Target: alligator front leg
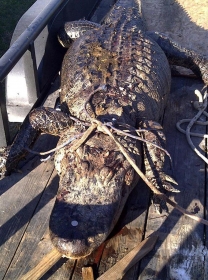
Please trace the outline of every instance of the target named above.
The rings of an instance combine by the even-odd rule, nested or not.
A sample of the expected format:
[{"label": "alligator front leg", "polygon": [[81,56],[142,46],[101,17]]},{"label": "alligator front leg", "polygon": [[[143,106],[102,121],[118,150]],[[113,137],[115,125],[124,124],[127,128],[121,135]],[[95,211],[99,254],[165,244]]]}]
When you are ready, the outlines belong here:
[{"label": "alligator front leg", "polygon": [[24,147],[31,147],[39,136],[40,132],[34,129],[31,125],[29,121],[29,117],[27,116],[21,127],[20,131],[19,132],[14,140],[12,145],[7,147],[0,148],[0,177],[8,175],[12,172],[11,171],[16,169],[19,162],[22,159],[26,156],[27,152]]},{"label": "alligator front leg", "polygon": [[74,122],[70,119],[69,115],[61,111],[57,111],[56,109],[45,107],[40,107],[35,109],[30,113],[29,118],[31,126],[36,130],[38,130],[42,132],[43,133],[59,136],[67,129],[68,129],[72,126]]},{"label": "alligator front leg", "polygon": [[[154,186],[161,190],[165,190],[173,192],[180,192],[172,186],[171,183],[177,184],[173,178],[168,175],[164,174],[163,168],[165,160],[165,156],[166,154],[164,150],[165,146],[166,139],[161,125],[153,121],[143,121],[141,127],[146,130],[142,133],[144,139],[152,143],[157,145],[158,147],[152,145],[147,143],[144,144],[144,159],[145,169],[146,175],[149,181],[151,181]],[[157,211],[161,213],[161,208],[167,211],[167,207],[155,194],[153,197],[153,202]],[[162,149],[158,148],[161,147]]]},{"label": "alligator front leg", "polygon": [[20,160],[24,158],[28,153],[26,148],[31,148],[40,134],[40,132],[59,136],[61,132],[68,128],[68,127],[72,125],[72,120],[65,113],[56,111],[55,109],[49,108],[39,107],[41,108],[34,109],[26,118],[19,132],[16,137],[11,146],[5,147],[0,149],[0,177],[3,176],[9,175],[12,171],[16,169]]},{"label": "alligator front leg", "polygon": [[147,35],[157,42],[157,43],[165,53],[167,57],[170,64],[174,65],[181,66],[191,69],[197,76],[201,76],[205,84],[208,85],[208,59],[202,56],[198,55],[195,51],[186,49],[170,39],[165,35],[157,32],[147,32]]}]

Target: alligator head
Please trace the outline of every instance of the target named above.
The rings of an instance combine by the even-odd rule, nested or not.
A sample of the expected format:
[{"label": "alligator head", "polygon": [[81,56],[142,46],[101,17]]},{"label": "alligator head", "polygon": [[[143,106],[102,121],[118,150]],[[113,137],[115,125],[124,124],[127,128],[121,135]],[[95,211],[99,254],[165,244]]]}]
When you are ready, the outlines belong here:
[{"label": "alligator head", "polygon": [[[71,152],[69,147],[65,147],[61,149],[56,153],[55,164],[60,177],[60,184],[54,208],[52,212],[49,225],[50,229],[51,239],[54,245],[60,252],[63,255],[70,258],[80,258],[90,254],[96,248],[104,242],[115,225],[119,217],[127,199],[131,191],[137,182],[138,178],[134,171],[114,142],[109,136],[102,133],[94,133],[90,139],[84,144],[79,147],[75,152]],[[136,160],[139,166],[141,163],[141,157],[139,153],[142,150],[132,140],[124,139],[124,136],[121,142],[129,149],[133,147],[129,154]],[[65,141],[62,138],[61,142]]]}]

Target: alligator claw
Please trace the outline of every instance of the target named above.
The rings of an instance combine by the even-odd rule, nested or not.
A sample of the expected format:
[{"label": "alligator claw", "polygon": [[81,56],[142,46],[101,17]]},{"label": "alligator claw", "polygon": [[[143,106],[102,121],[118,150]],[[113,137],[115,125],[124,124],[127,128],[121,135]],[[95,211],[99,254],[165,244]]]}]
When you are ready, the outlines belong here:
[{"label": "alligator claw", "polygon": [[162,185],[164,189],[170,192],[178,193],[181,191],[175,188],[170,184],[167,182]]},{"label": "alligator claw", "polygon": [[0,148],[0,178],[4,177],[7,173],[7,159],[9,155],[10,147],[2,147],[4,148]]},{"label": "alligator claw", "polygon": [[178,184],[172,177],[168,175],[163,172],[160,172],[159,174],[161,182],[162,182],[162,187],[166,190],[170,192],[180,193],[179,192],[181,191],[173,187],[171,183],[176,184],[174,185],[178,185]]},{"label": "alligator claw", "polygon": [[178,183],[174,180],[176,179],[174,179],[170,176],[166,174],[164,174],[164,177],[165,181],[172,183],[176,185],[178,185]]},{"label": "alligator claw", "polygon": [[163,172],[159,172],[157,176],[155,177],[152,173],[153,177],[149,177],[150,181],[159,189],[161,187],[166,190],[170,192],[173,192],[178,193],[181,191],[173,187],[171,183],[178,185],[178,184],[172,177],[168,175]]}]

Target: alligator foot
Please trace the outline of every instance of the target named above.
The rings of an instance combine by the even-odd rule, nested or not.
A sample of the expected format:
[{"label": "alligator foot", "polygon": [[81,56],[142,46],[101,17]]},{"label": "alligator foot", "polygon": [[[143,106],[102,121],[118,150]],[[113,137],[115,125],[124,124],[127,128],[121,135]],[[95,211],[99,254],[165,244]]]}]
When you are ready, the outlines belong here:
[{"label": "alligator foot", "polygon": [[7,161],[10,149],[10,147],[2,147],[4,148],[0,148],[0,178],[6,176],[8,173]]},{"label": "alligator foot", "polygon": [[18,163],[23,159],[24,159],[27,154],[26,147],[30,147],[32,146],[39,135],[40,132],[34,129],[31,125],[29,121],[29,120],[28,116],[23,123],[20,129],[11,146],[1,148],[0,151],[0,178],[9,175],[12,171],[17,170]]},{"label": "alligator foot", "polygon": [[68,129],[72,126],[73,122],[66,113],[62,112],[63,111],[58,111],[55,109],[47,107],[41,107],[37,108],[32,111],[31,112],[29,116],[30,123],[35,130],[38,130],[44,133],[54,135],[56,136],[60,136],[64,131]]},{"label": "alligator foot", "polygon": [[67,114],[54,110],[56,109],[49,108],[39,107],[41,108],[34,109],[25,120],[21,127],[19,132],[16,137],[11,146],[0,148],[0,178],[10,174],[13,170],[17,170],[18,163],[27,155],[27,148],[32,147],[34,143],[42,131],[43,132],[49,134],[58,135],[58,136],[72,125],[73,121],[69,118]]},{"label": "alligator foot", "polygon": [[156,194],[153,194],[152,197],[151,201],[154,207],[155,212],[159,214],[162,214],[164,212],[169,213],[169,210],[165,201],[161,200]]},{"label": "alligator foot", "polygon": [[[163,169],[165,158],[166,153],[164,149],[165,143],[165,136],[162,129],[162,126],[158,123],[151,121],[145,121],[142,123],[142,127],[147,130],[143,134],[143,138],[148,141],[152,143],[158,145],[156,146],[146,143],[144,145],[144,159],[145,169],[146,175],[149,181],[157,188],[161,191],[165,192],[167,191],[172,192],[176,193],[180,191],[171,185],[178,183],[170,176],[164,173]],[[155,207],[156,211],[161,213],[162,210],[168,211],[166,204],[162,201],[154,194],[152,201]]]}]

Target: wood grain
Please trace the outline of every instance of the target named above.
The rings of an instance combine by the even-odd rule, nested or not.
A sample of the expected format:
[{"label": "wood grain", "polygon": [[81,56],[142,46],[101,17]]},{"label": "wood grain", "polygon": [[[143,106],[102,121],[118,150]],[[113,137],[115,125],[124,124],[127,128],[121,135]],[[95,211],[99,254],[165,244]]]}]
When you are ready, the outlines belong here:
[{"label": "wood grain", "polygon": [[152,250],[155,244],[158,237],[159,236],[152,236],[147,238],[138,245],[123,258],[119,261],[102,275],[96,279],[99,280],[112,279],[117,280],[121,279],[130,268],[140,260],[148,253]]},{"label": "wood grain", "polygon": [[[151,205],[147,221],[146,236],[156,231],[160,237],[156,247],[156,251],[152,253],[150,258],[143,258],[141,265],[141,273],[139,279],[180,279],[180,272],[189,279],[205,279],[204,274],[205,264],[202,260],[203,250],[204,226],[182,215],[170,206],[168,206],[169,212],[162,215],[157,215]],[[174,196],[170,194],[171,198],[176,200],[178,204],[200,217],[203,217],[204,209],[205,182],[204,180],[205,164],[189,147],[185,136],[176,130],[175,125],[179,119],[192,117],[197,113],[192,106],[191,101],[196,100],[194,92],[195,88],[200,88],[204,85],[186,79],[182,81],[176,78],[164,118],[164,127],[167,138],[167,148],[172,157],[174,168],[174,173],[170,170],[169,165],[166,165],[166,172],[174,176],[179,185],[177,186],[181,192]],[[205,128],[201,126],[196,126],[193,130],[201,133],[205,132]],[[205,143],[202,139],[196,138],[194,142],[202,147]]]},{"label": "wood grain", "polygon": [[94,280],[93,270],[92,267],[83,267],[82,270],[82,276],[83,280]]},{"label": "wood grain", "polygon": [[[14,173],[9,177],[7,177],[0,182],[1,186],[0,209],[1,213],[0,220],[1,227],[0,236],[0,243],[1,247],[0,262],[1,265],[0,278],[6,277],[5,273],[9,274],[8,264],[11,264],[17,249],[21,241],[25,239],[29,241],[32,235],[24,235],[31,220],[35,212],[37,206],[42,197],[48,181],[50,178],[54,169],[53,162],[49,161],[40,165],[39,157],[33,157],[22,169],[22,173]],[[39,227],[39,232],[41,235],[41,230],[45,227],[45,223],[41,224],[39,219],[39,223],[33,229],[31,234],[35,237],[34,233]],[[42,213],[44,207],[51,199],[49,195],[38,210]],[[49,146],[53,145],[53,141],[47,142],[44,136],[45,145]],[[18,267],[19,274],[21,270]],[[41,141],[39,143],[43,144]]]},{"label": "wood grain", "polygon": [[36,280],[40,279],[53,265],[63,256],[55,249],[54,249],[44,257],[36,267],[35,267],[22,277],[21,276],[20,280],[29,280],[31,279]]}]

